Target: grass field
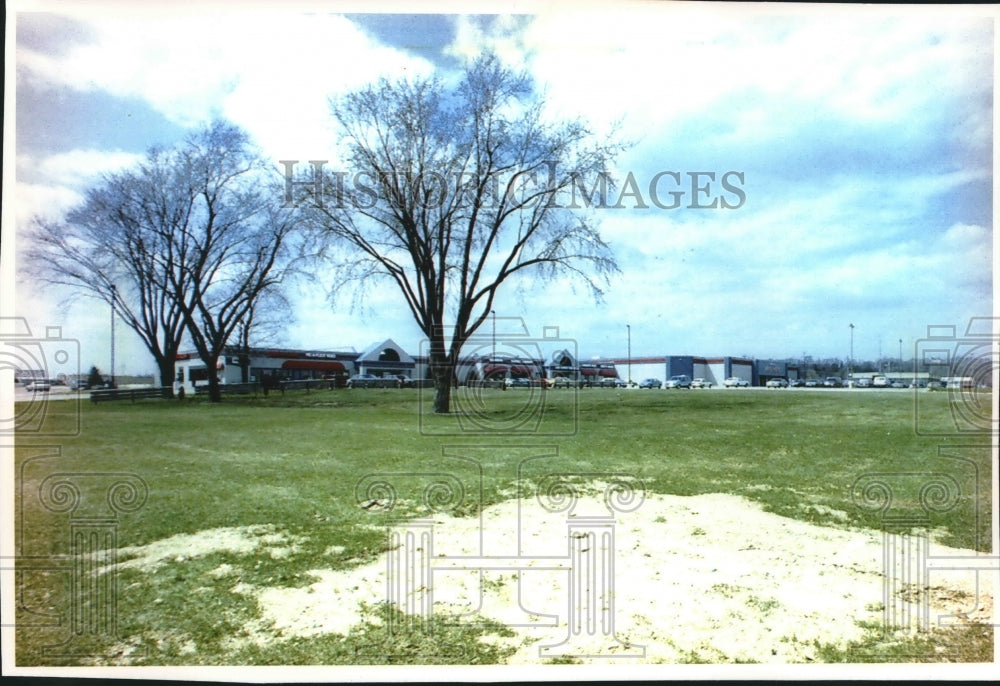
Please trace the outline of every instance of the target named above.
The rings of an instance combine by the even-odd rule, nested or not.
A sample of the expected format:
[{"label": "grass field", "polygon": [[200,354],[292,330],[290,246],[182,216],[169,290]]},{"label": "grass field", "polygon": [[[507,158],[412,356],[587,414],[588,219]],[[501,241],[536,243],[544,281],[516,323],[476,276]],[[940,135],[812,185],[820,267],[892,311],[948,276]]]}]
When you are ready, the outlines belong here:
[{"label": "grass field", "polygon": [[[461,395],[453,408],[475,416],[472,423],[429,414],[428,391],[373,389],[299,392],[256,398],[228,398],[219,406],[196,400],[101,404],[49,402],[40,433],[17,436],[19,591],[18,664],[363,664],[383,661],[501,663],[507,654],[501,643],[478,641],[485,633],[504,634],[496,623],[439,624],[385,637],[388,610],[374,597],[364,622],[345,634],[278,638],[269,644],[241,639],[266,629],[253,598],[232,591],[234,584],[287,588],[307,586],[315,568],[347,569],[379,560],[386,553],[385,518],[358,487],[369,476],[390,473],[397,491],[394,518],[424,515],[421,496],[426,474],[453,474],[465,492],[452,514],[466,516],[515,497],[542,472],[632,475],[651,493],[688,496],[715,492],[743,496],[779,515],[839,529],[880,529],[883,512],[859,508],[851,488],[866,474],[905,474],[909,482],[894,494],[893,512],[919,512],[919,482],[925,475],[947,475],[960,491],[954,501],[931,513],[930,526],[937,541],[952,547],[989,551],[991,467],[988,433],[956,431],[954,400],[945,393],[923,393],[916,404],[912,392],[722,390],[683,392],[592,389],[548,392],[531,400],[529,391],[487,392],[481,400]],[[105,658],[72,656],[58,646],[67,636],[65,572],[44,565],[68,554],[73,515],[41,503],[37,494],[50,475],[106,472],[138,474],[148,492],[143,504],[115,520],[120,569],[113,595],[118,638],[94,650]],[[873,636],[857,646],[820,648],[823,661],[934,660],[943,651],[949,660],[991,660],[992,630],[972,626],[930,639]],[[271,554],[253,554],[236,546],[129,567],[129,550],[181,535],[236,527],[254,532]],[[77,476],[84,504],[104,514],[107,482]],[[81,430],[77,436],[44,436],[74,425],[79,410]]]}]

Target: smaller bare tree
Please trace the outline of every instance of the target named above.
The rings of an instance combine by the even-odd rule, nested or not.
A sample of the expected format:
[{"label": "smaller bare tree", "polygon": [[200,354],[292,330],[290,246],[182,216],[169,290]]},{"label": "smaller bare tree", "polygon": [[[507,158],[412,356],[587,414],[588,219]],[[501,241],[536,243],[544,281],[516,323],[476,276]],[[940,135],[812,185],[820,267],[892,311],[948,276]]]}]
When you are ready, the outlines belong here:
[{"label": "smaller bare tree", "polygon": [[177,257],[177,267],[169,273],[168,289],[178,294],[190,337],[207,369],[210,399],[214,402],[222,400],[217,372],[219,357],[240,326],[244,325],[264,294],[275,290],[289,271],[293,254],[291,242],[299,214],[280,208],[281,195],[275,170],[265,163],[245,132],[226,122],[215,122],[206,129],[191,137],[177,153],[177,166],[193,208],[187,222],[172,235],[171,250]]}]

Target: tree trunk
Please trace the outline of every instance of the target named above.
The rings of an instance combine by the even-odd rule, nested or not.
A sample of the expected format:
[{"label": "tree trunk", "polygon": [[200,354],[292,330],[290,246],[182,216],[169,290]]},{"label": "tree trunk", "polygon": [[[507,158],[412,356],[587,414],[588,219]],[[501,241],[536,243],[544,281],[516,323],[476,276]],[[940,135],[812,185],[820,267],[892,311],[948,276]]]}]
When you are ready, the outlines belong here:
[{"label": "tree trunk", "polygon": [[159,372],[159,381],[161,387],[169,389],[167,392],[170,398],[174,397],[173,386],[174,388],[175,363],[173,359],[163,357],[157,361]]},{"label": "tree trunk", "polygon": [[207,366],[209,370],[208,374],[209,386],[209,398],[211,402],[218,403],[222,401],[221,389],[218,376],[219,372],[218,367],[218,356],[214,356]]},{"label": "tree trunk", "polygon": [[454,374],[453,365],[445,350],[443,338],[432,337],[430,356],[431,370],[435,390],[433,402],[433,413],[438,414],[446,414],[450,412],[450,399],[452,378]]}]

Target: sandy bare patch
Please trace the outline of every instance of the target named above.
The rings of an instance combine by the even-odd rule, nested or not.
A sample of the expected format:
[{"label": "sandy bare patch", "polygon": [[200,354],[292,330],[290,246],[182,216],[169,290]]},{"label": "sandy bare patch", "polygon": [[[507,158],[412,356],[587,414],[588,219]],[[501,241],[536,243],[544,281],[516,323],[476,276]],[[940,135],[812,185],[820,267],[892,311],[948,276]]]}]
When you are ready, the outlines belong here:
[{"label": "sandy bare patch", "polygon": [[[689,497],[650,495],[637,511],[616,515],[613,585],[615,602],[614,637],[599,625],[576,636],[571,652],[593,654],[632,652],[643,645],[642,658],[614,658],[624,663],[678,662],[690,659],[795,663],[815,660],[815,643],[841,645],[864,636],[859,621],[882,622],[882,532],[827,528],[766,513],[757,504],[735,495],[714,494]],[[568,556],[567,513],[548,513],[534,501],[508,501],[485,510],[481,521],[438,515],[433,518],[435,571],[431,585],[435,612],[485,616],[509,624],[519,636],[505,640],[518,647],[510,663],[541,663],[539,646],[567,646],[568,570],[517,569],[518,565],[543,565],[543,557]],[[386,565],[385,560],[347,571],[313,570],[316,581],[306,588],[239,588],[256,596],[262,610],[261,627],[270,625],[282,638],[330,633],[346,634],[360,621],[359,606],[386,600]],[[977,587],[974,573],[931,572],[930,623],[946,615],[991,622],[993,589],[983,574]],[[492,557],[502,569],[479,571],[439,569],[437,562],[469,555]],[[608,514],[600,498],[590,496],[579,500],[569,520]],[[932,545],[932,556],[971,555],[975,553]],[[254,640],[267,641],[267,633],[257,633]]]},{"label": "sandy bare patch", "polygon": [[[117,554],[122,561],[117,564],[118,569],[132,568],[148,571],[169,562],[182,562],[187,559],[219,552],[246,554],[257,551],[276,559],[286,557],[294,551],[300,542],[287,534],[278,531],[271,525],[257,525],[245,527],[228,527],[205,530],[190,534],[180,534],[145,545],[120,548]],[[220,576],[225,576],[228,572],[226,564],[214,571]]]}]

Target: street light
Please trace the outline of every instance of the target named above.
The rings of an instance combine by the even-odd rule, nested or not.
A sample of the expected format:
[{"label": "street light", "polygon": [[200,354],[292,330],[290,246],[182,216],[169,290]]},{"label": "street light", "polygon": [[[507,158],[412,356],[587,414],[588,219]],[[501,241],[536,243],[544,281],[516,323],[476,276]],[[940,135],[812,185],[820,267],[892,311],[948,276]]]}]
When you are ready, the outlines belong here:
[{"label": "street light", "polygon": [[902,349],[902,340],[900,337],[899,342],[899,370],[901,371],[903,370]]},{"label": "street light", "polygon": [[491,362],[495,362],[496,350],[496,315],[495,310],[491,310],[490,312],[492,316],[492,355]]},{"label": "street light", "polygon": [[848,365],[848,372],[849,376],[853,376],[852,372],[853,362],[853,334],[855,326],[853,323],[849,323],[850,331],[850,353]]},{"label": "street light", "polygon": [[113,283],[111,286],[111,333],[110,362],[111,387],[116,389],[115,372],[115,313],[116,291],[116,287]]},{"label": "street light", "polygon": [[627,355],[628,385],[631,386],[631,333],[630,324],[627,324],[628,344],[627,351]]}]

